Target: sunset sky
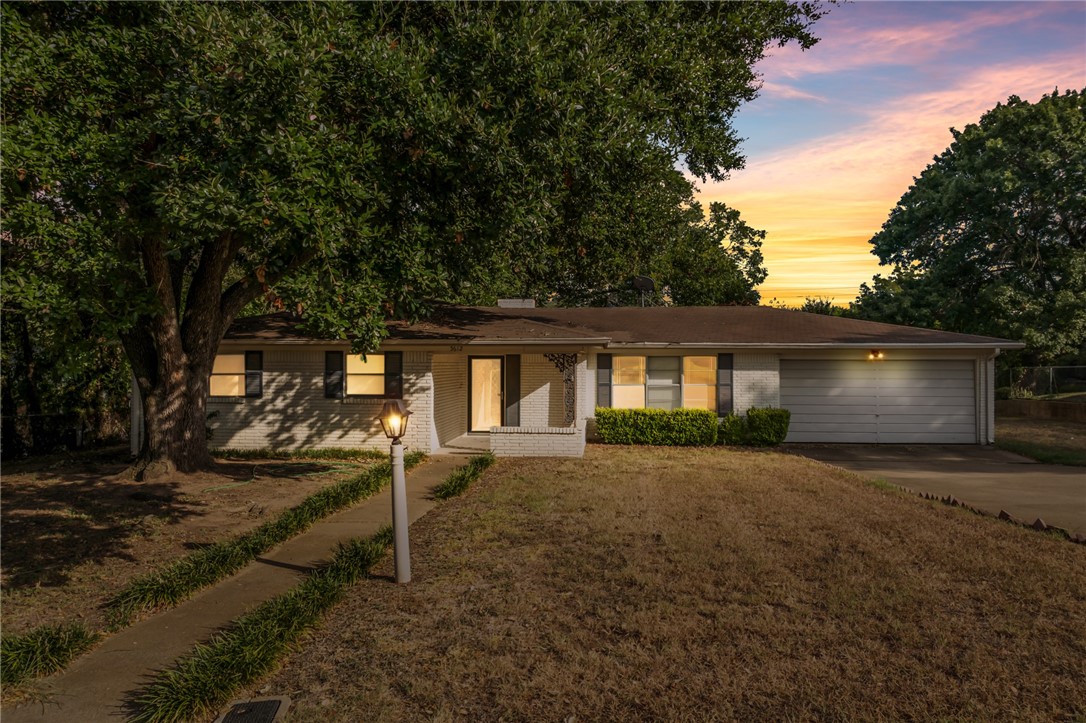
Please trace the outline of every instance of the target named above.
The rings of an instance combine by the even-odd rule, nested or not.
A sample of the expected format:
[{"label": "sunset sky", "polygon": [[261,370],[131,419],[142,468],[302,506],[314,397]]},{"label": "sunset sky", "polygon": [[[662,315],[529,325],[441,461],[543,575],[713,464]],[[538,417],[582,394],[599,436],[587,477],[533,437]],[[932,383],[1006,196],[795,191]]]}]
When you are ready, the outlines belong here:
[{"label": "sunset sky", "polygon": [[764,248],[769,277],[759,289],[765,304],[773,299],[796,306],[807,296],[831,297],[844,306],[856,296],[859,285],[881,270],[867,243],[916,176],[951,143],[950,126],[960,129],[1012,94],[1033,102],[1054,89],[1086,89],[1086,2],[860,2],[833,8],[815,28],[821,42],[805,53],[792,46],[777,50],[759,66],[765,78],[761,96],[740,111],[735,124],[744,141],[748,165],[725,182],[702,184],[700,198],[705,205],[718,199],[739,210],[747,222],[768,232]]}]

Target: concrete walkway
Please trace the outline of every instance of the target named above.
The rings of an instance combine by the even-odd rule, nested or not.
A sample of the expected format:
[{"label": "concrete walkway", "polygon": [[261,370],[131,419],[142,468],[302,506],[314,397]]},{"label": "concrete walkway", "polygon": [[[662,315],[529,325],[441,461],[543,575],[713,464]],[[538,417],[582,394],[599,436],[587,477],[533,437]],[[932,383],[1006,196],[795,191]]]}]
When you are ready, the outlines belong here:
[{"label": "concrete walkway", "polygon": [[997,448],[973,445],[804,445],[786,445],[787,451],[839,466],[869,478],[880,479],[923,493],[930,493],[942,497],[950,495],[973,507],[995,514],[1003,510],[1028,524],[1039,518],[1047,524],[1063,528],[1071,533],[1086,533],[1086,468],[1044,464]]},{"label": "concrete walkway", "polygon": [[[124,701],[147,684],[154,673],[171,666],[175,660],[249,610],[300,583],[304,575],[329,561],[338,543],[375,534],[383,525],[391,524],[391,486],[386,486],[380,493],[318,523],[309,530],[278,546],[227,580],[203,591],[180,605],[116,633],[87,654],[75,660],[68,669],[44,681],[48,702],[27,703],[17,707],[6,706],[2,712],[3,723],[97,721],[123,721],[130,715]],[[430,456],[427,461],[406,473],[409,518],[412,523],[436,506],[430,491],[467,460],[464,456]]]}]

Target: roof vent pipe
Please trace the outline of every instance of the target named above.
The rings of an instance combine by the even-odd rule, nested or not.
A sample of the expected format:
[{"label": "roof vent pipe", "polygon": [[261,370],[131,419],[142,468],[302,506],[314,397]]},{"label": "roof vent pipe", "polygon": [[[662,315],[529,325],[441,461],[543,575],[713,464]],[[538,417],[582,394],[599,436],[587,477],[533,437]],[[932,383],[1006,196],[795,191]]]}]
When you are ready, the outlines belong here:
[{"label": "roof vent pipe", "polygon": [[505,298],[503,299],[498,299],[497,304],[498,308],[535,308],[535,300],[530,298]]}]

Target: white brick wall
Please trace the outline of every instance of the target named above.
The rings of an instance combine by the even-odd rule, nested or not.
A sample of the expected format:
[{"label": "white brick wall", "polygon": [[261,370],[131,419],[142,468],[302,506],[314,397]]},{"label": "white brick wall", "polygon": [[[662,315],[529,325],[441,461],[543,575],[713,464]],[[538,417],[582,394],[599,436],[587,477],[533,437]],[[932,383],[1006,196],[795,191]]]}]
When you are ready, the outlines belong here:
[{"label": "white brick wall", "polygon": [[780,387],[779,358],[778,354],[756,353],[735,353],[733,357],[733,403],[735,412],[743,416],[750,407],[780,407]]},{"label": "white brick wall", "polygon": [[521,386],[520,423],[521,427],[562,427],[565,422],[563,381],[562,376],[555,366],[541,354],[522,354],[521,359]]},{"label": "white brick wall", "polygon": [[[325,350],[265,348],[264,352],[263,397],[224,401],[208,399],[208,413],[219,413],[208,423],[214,432],[209,444],[213,448],[273,448],[292,449],[341,447],[387,449],[388,443],[376,419],[384,400],[332,399],[324,398],[324,366]],[[412,414],[403,443],[410,450],[431,451],[432,401],[431,353],[426,352],[404,352],[404,400]],[[245,346],[244,350],[260,350],[260,346]]]},{"label": "white brick wall", "polygon": [[553,457],[583,457],[585,445],[585,432],[583,427],[492,427],[490,434],[491,451],[497,456],[506,457],[530,457],[534,456]]}]

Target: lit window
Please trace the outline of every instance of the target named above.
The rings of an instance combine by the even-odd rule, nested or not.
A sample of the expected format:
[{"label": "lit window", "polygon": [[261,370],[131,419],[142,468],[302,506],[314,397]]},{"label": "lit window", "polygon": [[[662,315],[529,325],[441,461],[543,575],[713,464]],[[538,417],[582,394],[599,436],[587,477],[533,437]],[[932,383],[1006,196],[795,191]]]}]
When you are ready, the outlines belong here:
[{"label": "lit window", "polygon": [[685,356],[683,360],[683,408],[693,408],[715,410],[717,401],[716,381],[717,375],[715,356]]},{"label": "lit window", "polygon": [[245,351],[247,352],[229,353],[216,355],[209,381],[209,397],[261,397],[263,390],[263,353],[259,351]]},{"label": "lit window", "polygon": [[680,407],[680,357],[664,356],[653,356],[647,358],[647,407],[652,408],[670,410]]},{"label": "lit window", "polygon": [[348,355],[346,367],[346,395],[351,396],[385,396],[385,356],[381,354],[369,354],[364,358],[360,355]]},{"label": "lit window", "polygon": [[221,397],[239,397],[245,395],[245,355],[242,353],[218,354],[214,360],[212,373],[210,377],[210,396]]},{"label": "lit window", "polygon": [[633,409],[645,407],[645,357],[623,356],[615,356],[613,360],[613,380],[612,403],[613,407],[618,408]]}]

